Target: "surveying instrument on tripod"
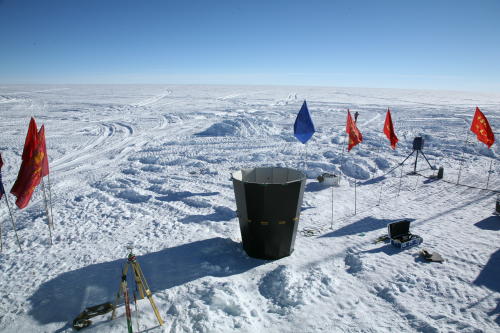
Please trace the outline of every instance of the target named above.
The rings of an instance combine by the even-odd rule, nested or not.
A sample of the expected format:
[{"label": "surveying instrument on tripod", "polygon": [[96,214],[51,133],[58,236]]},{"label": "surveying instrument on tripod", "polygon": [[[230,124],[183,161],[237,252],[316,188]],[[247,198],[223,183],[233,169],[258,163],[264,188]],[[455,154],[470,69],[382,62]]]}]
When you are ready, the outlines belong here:
[{"label": "surveying instrument on tripod", "polygon": [[[385,174],[387,174],[391,172],[397,168],[401,166],[415,153],[416,153],[413,172],[409,173],[411,175],[416,175],[417,173],[417,163],[419,154],[421,154],[425,159],[425,160],[431,169],[432,170],[436,170],[436,167],[432,166],[425,155],[422,150],[423,149],[424,141],[423,137],[415,137],[413,141],[413,149],[411,153],[400,163],[395,167]],[[438,173],[438,178],[442,178],[442,175],[443,171],[441,167],[439,171],[440,175],[440,177]]]},{"label": "surveying instrument on tripod", "polygon": [[[144,294],[148,298],[160,326],[164,324],[157,307],[152,297],[151,291],[148,285],[141,268],[136,258],[135,254],[132,253],[132,245],[128,245],[127,249],[129,253],[126,262],[123,267],[122,271],[121,280],[118,293],[115,301],[111,318],[115,320],[116,314],[116,308],[120,297],[123,296],[127,321],[128,333],[132,333],[131,311],[130,306],[130,300],[127,283],[127,275],[129,266],[132,268],[136,287],[139,293],[139,299],[144,299]],[[136,309],[136,313],[138,313],[137,308],[137,303],[135,294],[134,292],[134,297]]]}]

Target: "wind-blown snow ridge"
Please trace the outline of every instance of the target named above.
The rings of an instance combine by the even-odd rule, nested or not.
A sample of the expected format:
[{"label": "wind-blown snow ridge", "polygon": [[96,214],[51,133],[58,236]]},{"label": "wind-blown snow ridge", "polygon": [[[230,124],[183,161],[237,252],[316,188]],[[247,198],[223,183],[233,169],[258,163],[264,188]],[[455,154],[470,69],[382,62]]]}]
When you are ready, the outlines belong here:
[{"label": "wind-blown snow ridge", "polygon": [[280,134],[280,129],[276,128],[271,122],[258,120],[251,118],[239,118],[235,119],[227,119],[212,125],[205,130],[196,134],[199,136],[239,136],[243,137],[254,136],[263,136]]}]

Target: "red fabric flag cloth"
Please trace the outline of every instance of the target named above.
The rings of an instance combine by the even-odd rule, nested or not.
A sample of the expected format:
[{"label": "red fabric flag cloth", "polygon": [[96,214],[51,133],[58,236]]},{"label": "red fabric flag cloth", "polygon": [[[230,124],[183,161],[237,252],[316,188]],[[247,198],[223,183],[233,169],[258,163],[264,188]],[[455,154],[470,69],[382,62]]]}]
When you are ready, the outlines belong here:
[{"label": "red fabric flag cloth", "polygon": [[392,149],[395,149],[396,147],[397,142],[399,141],[395,133],[392,121],[390,110],[388,108],[386,115],[386,117],[383,131],[387,138],[389,139]]},{"label": "red fabric flag cloth", "polygon": [[28,132],[25,142],[23,153],[23,160],[16,180],[10,192],[17,197],[16,204],[20,209],[25,208],[28,204],[35,189],[40,183],[42,177],[41,175],[43,159],[44,159],[43,146],[38,144],[38,133],[35,121],[32,117],[31,119]]},{"label": "red fabric flag cloth", "polygon": [[494,141],[494,134],[491,128],[487,119],[477,106],[475,113],[471,126],[470,130],[477,135],[477,139],[482,142],[486,144],[489,148],[493,145]]},{"label": "red fabric flag cloth", "polygon": [[28,131],[25,141],[22,158],[22,161],[26,161],[30,159],[31,159],[34,150],[36,146],[37,138],[37,134],[38,132],[36,123],[34,118],[32,117],[30,120]]},{"label": "red fabric flag cloth", "polygon": [[348,151],[349,151],[356,145],[363,141],[362,135],[352,118],[349,109],[348,111],[346,127],[346,131],[349,136],[348,147]]},{"label": "red fabric flag cloth", "polygon": [[38,141],[41,146],[41,149],[44,155],[44,160],[43,158],[42,165],[41,176],[44,177],[48,175],[49,174],[49,170],[48,157],[46,148],[45,133],[44,125],[43,124],[38,133]]}]

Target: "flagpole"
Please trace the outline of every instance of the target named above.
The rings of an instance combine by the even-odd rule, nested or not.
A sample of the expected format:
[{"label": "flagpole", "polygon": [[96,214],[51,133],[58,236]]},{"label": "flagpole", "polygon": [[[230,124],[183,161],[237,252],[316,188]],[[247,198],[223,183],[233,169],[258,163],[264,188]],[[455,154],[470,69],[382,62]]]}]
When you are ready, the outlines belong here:
[{"label": "flagpole", "polygon": [[6,194],[3,195],[5,195],[5,199],[7,206],[10,215],[13,228],[17,241],[19,247],[21,252],[23,252],[22,249],[19,238],[17,232],[14,219],[12,213],[8,199]]},{"label": "flagpole", "polygon": [[53,217],[52,203],[51,192],[50,174],[47,174],[48,187],[49,199],[50,208],[51,222],[52,228],[54,228]]},{"label": "flagpole", "polygon": [[300,160],[300,148],[299,151],[296,155],[295,152],[295,148],[294,150],[294,156],[298,155],[296,167],[299,171],[300,169],[300,165],[301,167]]},{"label": "flagpole", "polygon": [[466,139],[464,145],[462,156],[459,167],[459,171],[457,179],[457,186],[459,183],[460,177],[463,163],[464,159],[465,151],[466,146],[468,142],[469,130],[467,129],[468,125],[467,124],[466,131]]},{"label": "flagpole", "polygon": [[383,183],[381,182],[379,197],[379,199],[377,205],[378,206],[380,205],[382,193],[383,187]]},{"label": "flagpole", "polygon": [[486,189],[488,189],[489,182],[492,168],[493,160],[492,158],[490,161],[490,165],[488,173],[487,183],[486,185]]},{"label": "flagpole", "polygon": [[[315,131],[313,123],[308,110],[306,101],[304,100],[301,108],[296,118],[294,125],[294,135],[301,143],[305,145],[307,141],[311,138]],[[307,167],[307,147],[304,147],[304,164],[303,162],[304,172]],[[299,160],[297,164],[297,168],[300,169],[300,151],[298,152]]]},{"label": "flagpole", "polygon": [[357,179],[354,180],[354,186],[355,184],[354,189],[355,194],[354,207],[354,215],[356,215],[357,211]]},{"label": "flagpole", "polygon": [[51,224],[50,220],[49,211],[47,203],[47,199],[45,187],[45,184],[42,177],[42,187],[44,199],[45,206],[47,217],[47,222],[49,230],[50,240],[50,244],[53,245],[51,228]]},{"label": "flagpole", "polygon": [[331,188],[331,229],[333,230],[334,211],[334,187],[332,183]]},{"label": "flagpole", "polygon": [[383,136],[380,136],[379,142],[379,146],[377,154],[378,152],[379,154],[383,146]]},{"label": "flagpole", "polygon": [[340,184],[340,177],[342,173],[342,168],[343,164],[344,156],[345,147],[347,142],[347,131],[344,136],[344,142],[342,146],[341,158],[340,165],[339,182]]},{"label": "flagpole", "polygon": [[307,143],[305,143],[304,146],[304,155],[305,153],[304,162],[304,171],[306,175],[306,180],[307,178],[307,156],[308,158],[307,149]]},{"label": "flagpole", "polygon": [[399,197],[400,190],[402,182],[403,168],[404,167],[401,167],[400,180],[398,190],[397,197]]}]

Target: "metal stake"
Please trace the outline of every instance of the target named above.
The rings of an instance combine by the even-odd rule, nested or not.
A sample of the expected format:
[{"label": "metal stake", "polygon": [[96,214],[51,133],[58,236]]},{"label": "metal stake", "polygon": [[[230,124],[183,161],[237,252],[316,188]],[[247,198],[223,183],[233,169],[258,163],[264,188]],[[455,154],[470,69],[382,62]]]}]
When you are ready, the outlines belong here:
[{"label": "metal stake", "polygon": [[340,164],[339,181],[340,183],[340,178],[342,174],[342,169],[344,158],[344,152],[347,141],[347,131],[344,136],[344,142],[342,146],[341,159]]},{"label": "metal stake", "polygon": [[53,245],[51,228],[51,224],[47,202],[47,198],[46,194],[45,185],[42,177],[42,187],[44,199],[45,206],[47,217],[47,222],[49,230],[50,240],[50,244]]},{"label": "metal stake", "polygon": [[382,182],[380,188],[379,199],[377,205],[378,206],[380,205],[382,193],[383,186]]},{"label": "metal stake", "polygon": [[6,203],[8,208],[11,219],[12,224],[15,234],[17,241],[19,247],[21,252],[23,252],[21,246],[19,238],[17,232],[14,219],[13,216],[8,199],[6,194],[4,194]]},{"label": "metal stake", "polygon": [[490,165],[488,173],[487,183],[486,185],[486,189],[488,189],[489,182],[492,171],[492,169],[493,159],[490,160]]},{"label": "metal stake", "polygon": [[398,190],[397,197],[399,196],[401,186],[402,182],[403,168],[401,168],[400,179]]},{"label": "metal stake", "polygon": [[53,208],[52,202],[51,189],[50,174],[47,174],[48,188],[49,196],[50,212],[51,218],[51,222],[52,228],[54,228],[53,213],[52,206]]},{"label": "metal stake", "polygon": [[354,211],[354,215],[356,215],[357,207],[357,189],[356,191],[357,187],[357,181],[355,178],[354,190],[355,188],[355,194],[354,209],[355,207]]},{"label": "metal stake", "polygon": [[468,142],[469,131],[468,131],[466,127],[466,139],[464,145],[461,161],[460,162],[458,175],[457,180],[457,186],[459,183],[460,177],[463,163],[464,159],[465,151],[466,146]]},{"label": "metal stake", "polygon": [[334,211],[334,187],[332,184],[331,189],[332,189],[331,192],[331,229],[333,230]]}]

